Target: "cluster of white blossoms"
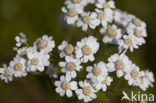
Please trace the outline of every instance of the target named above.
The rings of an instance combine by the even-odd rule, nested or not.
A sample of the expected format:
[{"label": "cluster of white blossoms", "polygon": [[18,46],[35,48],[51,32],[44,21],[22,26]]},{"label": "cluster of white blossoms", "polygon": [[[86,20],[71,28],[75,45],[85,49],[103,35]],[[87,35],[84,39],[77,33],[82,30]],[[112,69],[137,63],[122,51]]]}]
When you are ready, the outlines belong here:
[{"label": "cluster of white blossoms", "polygon": [[[95,37],[91,36],[84,38],[80,41],[74,46],[65,41],[58,47],[60,55],[60,58],[64,58],[65,62],[60,62],[59,64],[62,69],[62,73],[64,73],[64,75],[60,77],[60,81],[56,81],[55,84],[57,86],[56,91],[62,96],[67,95],[67,97],[71,97],[73,95],[73,91],[78,97],[78,99],[83,99],[85,103],[97,98],[96,94],[101,88],[104,92],[107,90],[107,86],[109,86],[113,80],[113,78],[109,76],[109,72],[110,73],[115,71],[118,78],[124,77],[128,82],[129,86],[137,86],[141,88],[144,92],[149,86],[153,87],[153,83],[155,82],[153,73],[147,70],[142,70],[131,61],[126,54],[128,48],[132,52],[140,46],[145,43],[145,37],[147,37],[146,24],[138,18],[133,15],[126,13],[128,12],[123,12],[115,8],[115,4],[113,0],[65,0],[65,6],[61,8],[65,15],[64,20],[69,24],[76,25],[77,27],[81,27],[83,31],[87,31],[89,28],[98,30],[99,28],[99,33],[103,35],[103,42],[109,44],[118,46],[118,52],[108,58],[108,63],[104,63],[103,61],[98,62],[98,63],[91,66],[86,67],[86,71],[88,72],[84,81],[76,81],[77,76],[77,72],[81,72],[81,70],[85,68],[81,64],[89,61],[93,62],[95,59],[94,55],[98,51],[100,46]],[[92,11],[86,11],[85,9],[89,4],[94,5],[95,9]]]},{"label": "cluster of white blossoms", "polygon": [[[140,87],[144,91],[151,86],[152,88],[155,81],[153,73],[147,70],[142,70],[137,66],[126,56],[126,52],[129,48],[132,53],[134,48],[136,49],[143,44],[145,44],[145,39],[143,38],[147,36],[146,28],[146,24],[142,21],[133,15],[121,11],[115,8],[114,1],[112,0],[65,0],[65,7],[62,8],[63,13],[65,13],[65,20],[68,24],[77,25],[78,27],[82,27],[82,31],[87,31],[88,27],[92,29],[99,29],[99,33],[103,34],[103,42],[109,44],[118,46],[118,52],[109,57],[107,63],[100,61],[90,66],[86,66],[87,62],[89,64],[95,62],[96,54],[100,48],[100,44],[97,38],[93,36],[84,37],[79,41],[75,45],[71,44],[64,40],[58,47],[59,55],[53,55],[52,52],[55,46],[55,42],[52,36],[43,35],[41,38],[37,39],[32,47],[29,46],[27,42],[26,36],[21,32],[19,36],[15,37],[16,42],[16,47],[13,48],[17,53],[16,57],[10,62],[9,66],[4,64],[2,69],[0,67],[0,78],[7,83],[13,80],[13,77],[25,77],[28,72],[43,72],[47,66],[47,74],[51,77],[57,79],[54,83],[56,87],[56,92],[63,96],[71,97],[75,95],[77,96],[79,100],[83,100],[84,102],[88,102],[92,100],[97,98],[96,92],[101,91],[106,92],[111,83],[114,79],[108,75],[111,73],[116,72],[117,79],[118,78],[124,77],[125,80],[127,80],[130,86],[136,86]],[[79,81],[78,72],[82,72],[84,69],[88,73],[83,81]],[[96,9],[93,11],[85,11],[85,7],[89,4],[94,5]],[[61,68],[61,73],[62,74],[58,75],[58,68]],[[50,63],[51,58],[53,61],[57,63]]]},{"label": "cluster of white blossoms", "polygon": [[[115,45],[118,45],[119,52],[122,52],[123,50],[127,51],[129,48],[132,53],[134,48],[136,49],[143,44],[145,44],[145,39],[143,38],[147,36],[146,28],[146,24],[138,18],[133,15],[121,11],[115,8],[115,4],[113,0],[66,0],[65,3],[66,6],[61,8],[64,14],[65,12],[65,19],[68,25],[69,24],[74,24],[78,26],[78,27],[82,27],[83,32],[88,30],[88,27],[92,29],[96,29],[100,27],[100,34],[104,35],[103,42]],[[95,10],[93,11],[85,11],[85,8],[89,5],[87,4],[91,4],[95,6]]]},{"label": "cluster of white blossoms", "polygon": [[[13,77],[17,77],[16,78],[20,77],[24,77],[26,76],[28,72],[33,72],[37,71],[41,72],[44,71],[45,67],[50,65],[49,58],[50,60],[50,56],[49,54],[53,49],[55,47],[55,43],[52,37],[47,37],[49,36],[45,35],[37,40],[34,44],[33,47],[27,47],[28,46],[26,37],[23,33],[20,33],[20,35],[15,37],[16,43],[17,41],[16,46],[14,50],[17,50],[17,53],[13,60],[10,62],[9,66],[8,66],[4,64],[2,69],[1,67],[0,70],[0,78],[6,82],[7,83],[13,80]],[[26,47],[22,47],[20,46],[23,45],[27,45]]]}]

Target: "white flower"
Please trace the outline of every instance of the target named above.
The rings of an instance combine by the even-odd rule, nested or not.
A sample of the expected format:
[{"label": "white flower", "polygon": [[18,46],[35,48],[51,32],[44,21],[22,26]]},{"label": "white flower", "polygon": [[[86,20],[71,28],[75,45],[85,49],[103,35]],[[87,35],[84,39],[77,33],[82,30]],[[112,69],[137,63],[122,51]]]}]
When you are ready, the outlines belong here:
[{"label": "white flower", "polygon": [[82,62],[85,62],[85,64],[88,60],[93,61],[94,61],[95,57],[94,59],[94,54],[98,51],[99,47],[99,43],[98,43],[96,38],[92,36],[87,37],[89,38],[84,38],[79,42],[77,42],[77,45],[75,49],[76,56],[77,58],[81,58]]},{"label": "white flower", "polygon": [[98,80],[96,81],[101,81],[103,78],[104,77],[108,75],[106,65],[104,62],[100,62],[96,64],[94,64],[94,67],[90,66],[89,65],[86,69],[88,73],[89,74],[85,77],[92,79],[92,78]]},{"label": "white flower", "polygon": [[58,76],[57,72],[57,68],[53,65],[52,64],[50,65],[49,66],[46,73],[48,74],[50,78],[57,78]]},{"label": "white flower", "polygon": [[16,56],[13,61],[10,62],[10,66],[8,66],[14,70],[14,76],[17,77],[25,77],[27,75],[26,68],[26,60],[20,57],[21,56]]},{"label": "white flower", "polygon": [[114,44],[118,44],[122,35],[121,33],[121,29],[118,29],[116,25],[111,25],[113,26],[108,26],[108,28],[104,27],[105,28],[100,29],[101,34],[104,34],[103,42],[106,43]]},{"label": "white flower", "polygon": [[21,57],[26,59],[27,58],[27,54],[30,52],[35,52],[36,50],[36,48],[28,47],[30,48],[26,47],[22,47],[24,48],[18,49],[17,54]]},{"label": "white flower", "polygon": [[27,67],[27,71],[30,71],[28,72],[39,70],[40,72],[44,71],[44,67],[47,66],[49,66],[50,62],[47,60],[51,57],[47,54],[42,53],[44,52],[39,52],[35,51],[37,52],[28,52],[28,56]]},{"label": "white flower", "polygon": [[138,83],[140,75],[140,70],[139,72],[140,68],[134,64],[132,64],[130,68],[132,69],[128,69],[130,70],[125,74],[124,78],[127,80],[128,80],[128,83],[131,87],[133,85],[134,86],[138,86]]},{"label": "white flower", "polygon": [[138,45],[146,44],[144,43],[146,42],[144,38],[145,37],[147,37],[147,32],[145,28],[137,27],[136,28],[133,24],[129,24],[127,27],[127,33],[131,35],[134,35],[136,37],[136,41]]},{"label": "white flower", "polygon": [[147,91],[145,90],[149,87],[148,80],[146,79],[144,71],[140,71],[140,76],[138,81],[138,85],[142,90]]},{"label": "white flower", "polygon": [[60,58],[64,58],[63,57],[74,55],[73,54],[75,50],[73,49],[75,49],[73,45],[71,44],[69,44],[65,41],[63,41],[61,45],[58,46],[58,47],[60,54]]},{"label": "white flower", "polygon": [[104,76],[100,82],[97,82],[93,84],[97,90],[100,90],[101,89],[105,92],[107,90],[107,86],[111,86],[110,85],[113,80],[110,76],[105,76],[105,78]]},{"label": "white flower", "polygon": [[65,16],[65,20],[66,20],[68,24],[74,24],[78,19],[78,14],[82,13],[84,11],[82,9],[74,8],[67,9],[64,7],[62,7],[62,12],[66,14]]},{"label": "white flower", "polygon": [[143,72],[145,72],[145,77],[147,80],[148,84],[152,87],[153,87],[153,84],[151,84],[155,82],[154,75],[153,73],[147,70]]},{"label": "white flower", "polygon": [[114,12],[114,17],[115,23],[118,25],[122,25],[120,26],[126,27],[129,23],[130,22],[131,22],[133,16],[127,13],[128,12],[123,12],[117,9],[115,9]]},{"label": "white flower", "polygon": [[95,10],[97,14],[97,18],[104,28],[105,27],[106,27],[108,23],[111,23],[113,19],[113,14],[111,10],[103,10],[95,9]]},{"label": "white flower", "polygon": [[118,77],[122,77],[125,73],[125,72],[129,71],[131,63],[131,62],[128,57],[124,54],[118,55],[120,54],[116,54],[112,55],[112,56],[108,58],[108,62],[109,62],[107,65],[109,73],[110,72],[116,71],[117,78]]},{"label": "white flower", "polygon": [[0,74],[1,72],[0,78],[6,82],[7,84],[8,82],[13,80],[13,74],[14,72],[12,68],[8,68],[4,63],[3,68],[0,68]]},{"label": "white flower", "polygon": [[145,23],[138,18],[134,16],[133,16],[132,20],[132,24],[136,27],[139,27],[143,29],[146,28],[146,23]]},{"label": "white flower", "polygon": [[79,83],[79,87],[80,85],[81,89],[76,90],[76,94],[77,94],[79,100],[83,99],[85,101],[83,102],[88,102],[96,98],[97,97],[95,93],[96,92],[93,88],[90,83],[89,83],[85,80],[84,82],[80,81]]},{"label": "white flower", "polygon": [[16,44],[17,47],[20,47],[22,44],[27,42],[27,39],[25,35],[26,34],[20,33],[19,36],[16,36],[15,39],[17,43]]},{"label": "white flower", "polygon": [[80,62],[81,63],[79,59],[75,59],[72,57],[68,56],[65,58],[65,62],[61,62],[59,63],[60,67],[62,67],[61,71],[64,73],[66,73],[66,75],[68,75],[72,77],[73,78],[75,78],[77,75],[76,71],[80,71],[82,68],[82,66],[80,66]]},{"label": "white flower", "polygon": [[66,76],[65,78],[65,76],[61,76],[60,79],[60,81],[55,81],[55,86],[57,86],[56,91],[56,92],[60,94],[60,96],[64,96],[66,93],[67,97],[72,97],[73,93],[72,92],[73,89],[74,91],[77,90],[78,86],[77,88],[77,82],[75,81],[71,81],[71,80],[70,76]]},{"label": "white flower", "polygon": [[98,26],[100,23],[100,21],[96,18],[97,16],[98,15],[94,12],[90,13],[90,12],[85,13],[87,12],[82,12],[81,17],[83,18],[81,18],[77,21],[77,25],[78,27],[82,27],[83,32],[84,31],[87,31],[88,29],[88,25],[91,29],[95,29],[97,25]]},{"label": "white flower", "polygon": [[136,42],[136,37],[133,35],[124,35],[123,38],[124,40],[119,41],[119,52],[120,52],[125,49],[126,50],[130,49],[130,50],[132,53],[134,48],[137,49],[138,49],[137,40]]},{"label": "white flower", "polygon": [[48,53],[52,51],[55,46],[55,41],[51,39],[53,39],[53,37],[51,36],[49,37],[46,35],[42,36],[41,38],[37,39],[38,40],[34,43],[34,47],[37,48],[38,48],[42,51],[46,53]]},{"label": "white flower", "polygon": [[102,9],[100,8],[107,9],[114,9],[115,8],[114,1],[112,0],[108,0],[108,3],[107,0],[97,0],[96,7]]}]

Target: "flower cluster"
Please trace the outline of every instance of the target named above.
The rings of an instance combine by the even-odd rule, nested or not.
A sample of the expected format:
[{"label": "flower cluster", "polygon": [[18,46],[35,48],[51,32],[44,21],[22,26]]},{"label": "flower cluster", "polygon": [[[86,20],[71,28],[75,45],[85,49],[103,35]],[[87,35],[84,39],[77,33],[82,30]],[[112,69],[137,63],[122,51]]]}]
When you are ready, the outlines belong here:
[{"label": "flower cluster", "polygon": [[[63,96],[71,97],[75,94],[79,100],[83,100],[84,102],[88,102],[92,100],[97,98],[96,93],[101,90],[106,93],[108,86],[110,86],[114,79],[109,75],[113,72],[116,72],[117,79],[118,78],[124,77],[125,80],[127,80],[130,86],[136,86],[140,87],[144,91],[151,86],[152,88],[155,81],[153,73],[147,70],[142,70],[132,62],[126,54],[126,53],[129,48],[132,53],[134,48],[136,49],[143,44],[145,44],[145,39],[144,39],[147,35],[146,24],[138,18],[133,15],[121,11],[115,8],[114,0],[65,0],[65,6],[61,8],[65,16],[65,21],[69,24],[75,25],[82,28],[83,31],[87,31],[89,29],[87,28],[96,29],[97,32],[95,34],[99,33],[103,35],[103,43],[111,44],[110,46],[114,45],[118,47],[118,52],[109,57],[107,63],[102,61],[97,62],[92,65],[86,66],[86,65],[94,62],[96,57],[96,53],[100,50],[100,44],[98,40],[95,36],[91,36],[85,37],[76,43],[76,45],[71,44],[64,40],[58,47],[58,51],[59,55],[54,57],[51,52],[55,46],[55,42],[52,36],[43,35],[43,36],[35,41],[32,47],[28,45],[26,36],[22,33],[18,36],[15,37],[16,43],[16,47],[13,48],[17,53],[14,59],[10,63],[8,67],[5,63],[1,69],[0,67],[0,78],[7,83],[13,80],[13,77],[25,77],[28,72],[43,72],[47,66],[48,68],[46,73],[52,78],[52,77],[56,79],[60,78],[59,80],[55,80],[56,92]],[[84,80],[80,81],[78,76],[78,72],[82,72],[82,70],[86,70],[87,74]],[[85,9],[89,4],[94,5],[95,7],[94,11],[85,11]],[[56,63],[51,64],[50,61],[51,59],[55,61],[57,58]],[[58,75],[58,68],[61,68],[61,73],[62,74]]]},{"label": "flower cluster", "polygon": [[[24,77],[26,76],[28,72],[32,72],[39,71],[41,72],[44,71],[45,67],[50,65],[49,58],[50,60],[50,56],[49,54],[53,49],[55,47],[55,43],[52,37],[47,37],[49,36],[45,35],[44,36],[38,39],[37,40],[34,44],[33,47],[24,47],[16,49],[17,50],[17,54],[14,59],[10,62],[9,66],[8,66],[4,64],[2,69],[1,67],[0,70],[0,78],[6,82],[7,83],[13,80],[13,77]],[[28,45],[26,41],[27,41],[26,36],[22,33],[20,33],[20,35],[15,37],[16,42],[17,42],[16,46],[19,47],[22,45]]]},{"label": "flower cluster", "polygon": [[[113,21],[113,9],[115,8],[114,1],[110,0],[111,1],[101,0],[66,0],[65,4],[66,6],[62,8],[63,13],[65,13],[65,20],[66,20],[68,24],[75,24],[79,27],[83,27],[82,28],[83,31],[87,31],[88,29],[88,27],[92,29],[95,29],[97,26],[102,25],[102,27],[107,27],[107,25]],[[85,6],[86,8],[88,4],[91,4],[94,5],[94,3],[96,7],[94,11],[85,11]]]},{"label": "flower cluster", "polygon": [[[115,5],[113,0],[66,0],[65,4],[66,6],[62,8],[63,13],[65,13],[65,20],[66,20],[68,24],[75,24],[79,27],[83,27],[82,28],[83,31],[87,31],[89,26],[91,29],[95,29],[98,27],[102,28],[99,30],[102,35],[104,35],[103,42],[106,43],[118,45],[119,51],[120,52],[124,51],[123,50],[127,51],[128,48],[132,53],[134,48],[136,49],[143,44],[145,44],[145,39],[143,38],[147,36],[146,28],[146,24],[138,18],[133,15],[129,14],[125,12],[121,12],[121,11],[115,8]],[[86,8],[88,4],[96,5],[94,6],[96,7],[94,11],[85,11],[85,6]]]}]

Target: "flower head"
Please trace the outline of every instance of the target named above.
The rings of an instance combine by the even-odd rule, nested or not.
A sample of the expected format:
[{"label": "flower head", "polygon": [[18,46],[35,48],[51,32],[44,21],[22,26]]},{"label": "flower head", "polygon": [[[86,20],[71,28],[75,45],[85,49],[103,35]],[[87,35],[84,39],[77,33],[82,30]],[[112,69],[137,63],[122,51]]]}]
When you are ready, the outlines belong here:
[{"label": "flower head", "polygon": [[73,78],[75,78],[77,75],[76,71],[80,71],[82,68],[82,66],[80,66],[80,62],[81,63],[79,59],[75,59],[72,57],[69,56],[65,58],[65,62],[60,62],[59,64],[61,68],[62,66],[62,70],[61,70],[64,74],[65,72],[67,76],[68,75],[72,77]]},{"label": "flower head", "polygon": [[38,40],[34,43],[34,47],[39,49],[45,53],[48,53],[52,51],[55,46],[55,41],[51,39],[53,39],[52,35],[51,37],[49,37],[46,35],[42,36],[41,38],[37,39]]},{"label": "flower head", "polygon": [[12,68],[8,67],[4,64],[2,69],[1,67],[0,70],[0,74],[1,72],[0,78],[6,82],[7,83],[13,80],[13,76],[14,72]]},{"label": "flower head", "polygon": [[98,43],[96,38],[92,36],[88,36],[90,37],[84,38],[79,42],[77,42],[77,45],[75,49],[76,56],[77,58],[81,58],[82,62],[85,62],[85,64],[88,60],[93,61],[94,61],[95,57],[94,59],[94,54],[98,51],[99,47],[99,43]]},{"label": "flower head", "polygon": [[72,91],[75,90],[73,91],[77,90],[78,86],[77,88],[77,82],[75,81],[71,81],[71,77],[70,76],[66,76],[66,78],[64,75],[60,77],[60,81],[55,81],[55,86],[57,86],[56,91],[56,92],[60,94],[60,96],[64,96],[65,94],[69,97],[71,97],[73,95]]},{"label": "flower head", "polygon": [[97,97],[95,93],[96,92],[93,88],[90,83],[89,83],[85,80],[84,82],[80,81],[79,84],[79,85],[81,88],[82,89],[78,89],[77,88],[76,93],[78,97],[78,99],[82,100],[81,99],[85,100],[84,101],[84,102],[88,102],[96,98]]}]

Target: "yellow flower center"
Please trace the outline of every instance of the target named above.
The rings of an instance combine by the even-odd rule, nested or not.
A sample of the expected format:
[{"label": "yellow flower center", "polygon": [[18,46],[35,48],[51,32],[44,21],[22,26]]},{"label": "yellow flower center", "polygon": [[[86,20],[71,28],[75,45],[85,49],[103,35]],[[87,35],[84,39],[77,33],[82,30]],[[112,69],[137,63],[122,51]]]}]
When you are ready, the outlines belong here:
[{"label": "yellow flower center", "polygon": [[106,84],[107,82],[107,77],[103,80],[102,84]]},{"label": "yellow flower center", "polygon": [[31,60],[31,64],[35,66],[37,66],[39,64],[39,60],[36,58],[32,58]]},{"label": "yellow flower center", "polygon": [[76,67],[75,63],[71,62],[70,62],[66,64],[66,67],[68,71],[72,71],[76,69]]},{"label": "yellow flower center", "polygon": [[144,80],[143,77],[138,78],[140,79],[140,83],[143,85],[144,84]]},{"label": "yellow flower center", "polygon": [[65,81],[63,81],[61,85],[64,90],[68,90],[70,87],[70,83]]},{"label": "yellow flower center", "polygon": [[141,26],[141,22],[142,23],[140,19],[139,18],[135,18],[131,21],[137,26]]},{"label": "yellow flower center", "polygon": [[106,16],[107,15],[103,12],[101,12],[99,13],[97,18],[101,20],[103,20]]},{"label": "yellow flower center", "polygon": [[132,46],[133,43],[131,39],[125,39],[124,42],[127,46]]},{"label": "yellow flower center", "polygon": [[110,6],[106,1],[103,5],[103,8],[108,9],[110,8]]},{"label": "yellow flower center", "polygon": [[72,3],[79,3],[83,0],[72,0]]},{"label": "yellow flower center", "polygon": [[5,76],[8,77],[10,76],[10,73],[8,69],[6,70],[5,71]]},{"label": "yellow flower center", "polygon": [[116,30],[112,28],[108,28],[107,31],[107,36],[111,38],[115,38],[117,34],[117,31]]},{"label": "yellow flower center", "polygon": [[27,51],[23,51],[21,54],[22,57],[26,58],[28,53]]},{"label": "yellow flower center", "polygon": [[131,74],[134,79],[137,79],[139,75],[138,71],[134,70],[133,70]]},{"label": "yellow flower center", "polygon": [[68,14],[70,17],[75,17],[77,14],[78,13],[74,10],[70,10],[69,9]]},{"label": "yellow flower center", "polygon": [[82,51],[84,55],[90,55],[92,51],[90,47],[86,45],[82,47]]},{"label": "yellow flower center", "polygon": [[20,63],[17,63],[14,67],[16,71],[21,71],[23,67],[24,66]]},{"label": "yellow flower center", "polygon": [[88,87],[84,87],[83,90],[84,95],[89,96],[90,95],[92,91],[90,86],[86,86]]},{"label": "yellow flower center", "polygon": [[116,69],[121,70],[124,68],[124,64],[121,60],[117,60],[119,61],[116,61],[115,66]]},{"label": "yellow flower center", "polygon": [[86,24],[90,24],[91,20],[90,16],[86,16],[83,18],[83,22]]},{"label": "yellow flower center", "polygon": [[99,76],[101,73],[101,69],[99,68],[93,68],[93,73],[95,76]]},{"label": "yellow flower center", "polygon": [[150,79],[149,75],[146,75],[145,78],[150,81]]},{"label": "yellow flower center", "polygon": [[46,47],[48,44],[49,43],[45,40],[41,40],[39,43],[39,47],[42,49]]},{"label": "yellow flower center", "polygon": [[134,29],[136,30],[134,32],[135,36],[140,37],[142,37],[142,31],[138,29]]},{"label": "yellow flower center", "polygon": [[71,55],[74,51],[74,47],[72,45],[68,45],[65,49],[65,53],[68,55]]}]

